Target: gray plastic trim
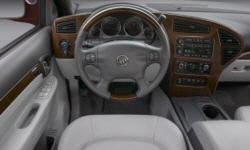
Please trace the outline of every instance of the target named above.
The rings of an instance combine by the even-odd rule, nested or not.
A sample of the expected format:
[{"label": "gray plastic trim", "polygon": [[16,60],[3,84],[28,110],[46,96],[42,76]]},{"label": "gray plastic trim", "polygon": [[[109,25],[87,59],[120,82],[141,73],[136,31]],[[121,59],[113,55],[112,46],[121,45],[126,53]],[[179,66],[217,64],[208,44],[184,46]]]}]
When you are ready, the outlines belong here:
[{"label": "gray plastic trim", "polygon": [[174,122],[179,128],[182,132],[185,138],[188,149],[189,150],[194,150],[188,138],[188,136],[186,132],[185,131],[183,124],[182,124],[180,119],[174,107],[171,102],[171,101],[168,96],[164,93],[162,89],[158,87],[152,93],[151,102],[150,106],[151,114],[154,115],[164,117]]},{"label": "gray plastic trim", "polygon": [[77,68],[76,60],[74,59],[64,59],[56,58],[56,61],[59,68],[63,75],[66,79],[74,79],[75,76],[80,76],[79,72]]},{"label": "gray plastic trim", "polygon": [[225,69],[222,73],[219,79],[220,82],[245,82],[250,81],[250,60],[236,60]]},{"label": "gray plastic trim", "polygon": [[[0,145],[1,149],[8,150],[32,150],[44,131],[48,122],[50,115],[52,103],[55,93],[56,89],[58,85],[57,78],[53,76],[45,80],[43,78],[40,74],[36,79],[32,81],[30,85],[26,88],[6,110],[0,117]],[[25,118],[33,106],[39,106],[31,121],[21,128],[20,124],[25,121]]]}]

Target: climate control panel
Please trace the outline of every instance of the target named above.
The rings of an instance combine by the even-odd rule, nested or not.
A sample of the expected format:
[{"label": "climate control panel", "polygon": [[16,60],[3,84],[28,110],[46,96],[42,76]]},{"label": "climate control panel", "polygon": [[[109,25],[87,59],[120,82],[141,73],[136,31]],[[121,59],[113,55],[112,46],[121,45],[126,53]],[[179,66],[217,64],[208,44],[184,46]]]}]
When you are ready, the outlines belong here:
[{"label": "climate control panel", "polygon": [[176,44],[176,54],[177,56],[192,57],[207,58],[211,58],[213,49],[213,43],[212,39],[206,38],[192,38],[186,37],[184,38],[178,38]]},{"label": "climate control panel", "polygon": [[198,62],[182,61],[177,61],[176,64],[176,72],[179,73],[196,74],[210,74],[211,67],[211,63],[209,62]]},{"label": "climate control panel", "polygon": [[184,85],[199,86],[205,86],[207,83],[207,79],[205,78],[197,78],[183,77],[179,77],[181,78],[177,78],[176,84],[179,85]]}]

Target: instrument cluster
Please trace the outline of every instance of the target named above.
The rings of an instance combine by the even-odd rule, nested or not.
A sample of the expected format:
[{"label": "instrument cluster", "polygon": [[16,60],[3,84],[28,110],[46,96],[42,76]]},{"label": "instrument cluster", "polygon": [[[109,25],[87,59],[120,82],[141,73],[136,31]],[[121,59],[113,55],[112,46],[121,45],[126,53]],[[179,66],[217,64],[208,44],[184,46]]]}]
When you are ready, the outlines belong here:
[{"label": "instrument cluster", "polygon": [[87,41],[92,40],[93,43],[93,39],[96,43],[99,43],[95,41],[104,42],[102,41],[117,40],[140,40],[146,42],[144,43],[152,44],[156,39],[156,33],[152,26],[146,21],[143,19],[137,16],[131,15],[118,14],[114,15],[106,16],[90,28]]}]

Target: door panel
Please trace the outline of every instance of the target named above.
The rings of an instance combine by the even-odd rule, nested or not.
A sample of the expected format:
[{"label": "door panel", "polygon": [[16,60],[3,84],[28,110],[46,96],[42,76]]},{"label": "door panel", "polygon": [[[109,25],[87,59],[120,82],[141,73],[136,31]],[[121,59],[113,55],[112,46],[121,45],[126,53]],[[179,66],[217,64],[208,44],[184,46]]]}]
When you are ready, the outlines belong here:
[{"label": "door panel", "polygon": [[36,33],[20,43],[13,48],[7,52],[0,56],[0,70],[1,68],[0,75],[0,97],[3,97],[21,78],[33,67],[39,63],[39,58],[44,55],[46,54],[50,54],[51,52],[51,44],[50,29],[51,28],[47,27],[42,29]]},{"label": "door panel", "polygon": [[31,69],[16,85],[9,90],[7,94],[2,97],[0,101],[0,114],[2,114],[8,107],[16,98],[32,81],[35,78],[42,73],[42,70],[41,65],[37,65]]},{"label": "door panel", "polygon": [[58,84],[56,76],[50,76],[44,79],[41,73],[40,75],[35,78],[5,111],[2,114],[0,118],[0,138],[1,136],[0,145],[1,149],[8,150],[32,150],[42,134],[45,129],[49,119],[50,111],[51,113],[52,104]]},{"label": "door panel", "polygon": [[44,68],[41,62],[41,58],[46,58],[43,56],[51,55],[51,37],[50,35],[51,27],[45,27],[24,40],[8,51],[0,56],[0,129],[0,149],[9,150],[32,150],[43,133],[47,126],[51,110],[52,110],[52,101],[55,97],[58,86],[57,78],[51,73],[44,77]]}]

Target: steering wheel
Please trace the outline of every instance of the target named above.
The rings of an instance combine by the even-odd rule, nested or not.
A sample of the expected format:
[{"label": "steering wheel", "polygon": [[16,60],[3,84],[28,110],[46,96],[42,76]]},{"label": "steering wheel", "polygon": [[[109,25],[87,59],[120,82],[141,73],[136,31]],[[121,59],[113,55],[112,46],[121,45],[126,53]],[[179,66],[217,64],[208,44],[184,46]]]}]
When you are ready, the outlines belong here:
[{"label": "steering wheel", "polygon": [[[146,96],[158,86],[165,75],[168,67],[170,56],[169,40],[165,30],[158,22],[158,18],[149,10],[140,6],[128,4],[114,4],[112,5],[108,5],[96,10],[87,18],[81,26],[75,44],[75,56],[81,78],[88,87],[98,95],[106,99],[121,100],[129,100]],[[160,42],[160,46],[153,46],[143,42],[127,40],[119,40],[107,42],[91,48],[85,49],[81,46],[86,38],[91,27],[99,20],[108,15],[115,13],[124,13],[128,12],[141,17],[151,24],[155,30]],[[109,92],[109,86],[111,82],[118,79],[130,79],[137,83],[138,89],[136,93],[127,95],[114,95]],[[87,71],[98,73],[98,80],[94,82],[90,78]],[[155,76],[152,80],[147,79],[152,75]]]}]

